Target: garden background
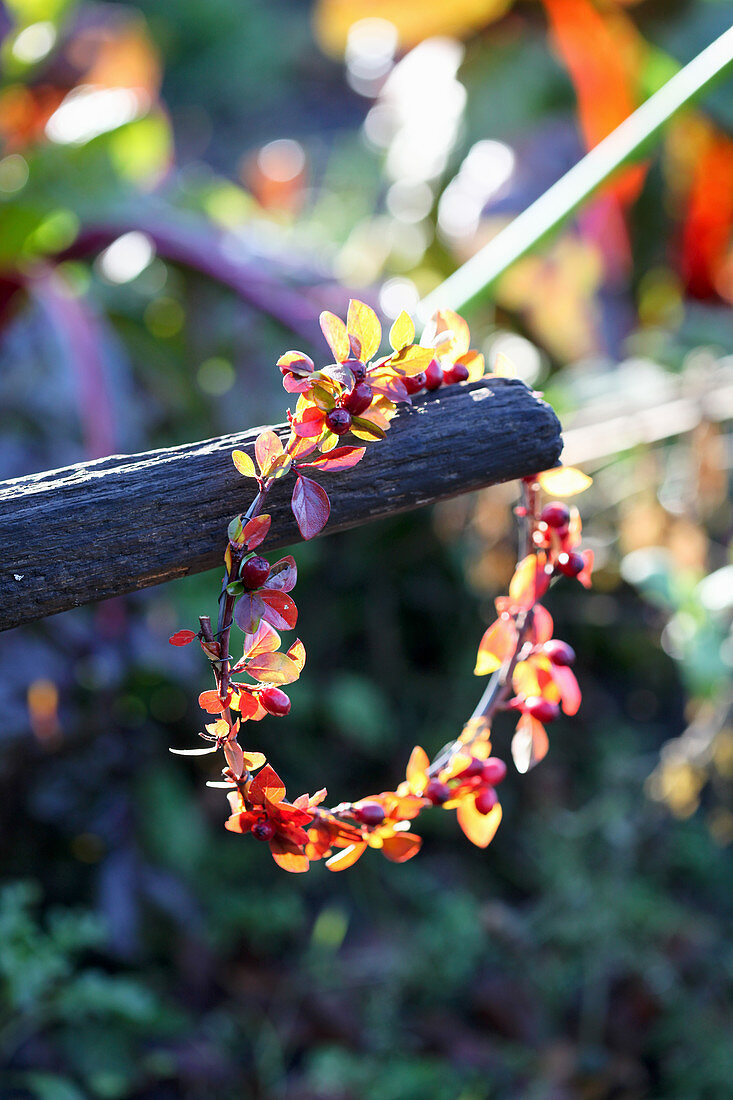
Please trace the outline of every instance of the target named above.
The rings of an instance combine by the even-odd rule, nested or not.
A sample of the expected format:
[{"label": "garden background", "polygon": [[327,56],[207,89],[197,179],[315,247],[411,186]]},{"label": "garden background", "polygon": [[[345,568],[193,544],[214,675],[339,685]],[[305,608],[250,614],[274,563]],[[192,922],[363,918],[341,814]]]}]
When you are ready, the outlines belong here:
[{"label": "garden background", "polygon": [[[560,584],[548,600],[560,636],[575,646],[584,701],[579,715],[552,726],[550,756],[526,777],[511,771],[502,789],[504,823],[486,852],[468,845],[450,815],[428,815],[422,853],[401,867],[368,853],[350,873],[285,876],[262,846],[225,832],[223,792],[205,788],[211,761],[181,761],[167,750],[194,744],[207,668],[195,651],[170,648],[167,635],[215,609],[218,578],[204,574],[0,634],[0,1094],[13,1100],[164,1100],[242,1097],[305,1100],[719,1099],[730,1093],[733,737],[730,678],[733,656],[729,417],[733,414],[733,91],[725,82],[670,125],[647,160],[616,177],[560,234],[514,266],[468,312],[476,347],[512,357],[522,377],[551,400],[567,428],[568,456],[596,478],[580,505],[598,565],[593,592]],[[0,5],[0,476],[10,478],[91,458],[181,443],[284,419],[277,355],[293,345],[324,355],[315,320],[323,307],[342,314],[350,293],[373,302],[388,319],[433,289],[733,20],[733,4],[716,0],[470,0],[370,3],[353,0],[142,0],[128,4],[12,0]],[[456,735],[484,685],[471,677],[475,648],[515,562],[511,485],[298,547],[300,627],[309,662],[287,723],[264,722],[261,746],[296,794],[326,784],[334,800],[398,783],[413,743],[432,751]],[[494,749],[507,759],[511,724],[497,726]]]}]

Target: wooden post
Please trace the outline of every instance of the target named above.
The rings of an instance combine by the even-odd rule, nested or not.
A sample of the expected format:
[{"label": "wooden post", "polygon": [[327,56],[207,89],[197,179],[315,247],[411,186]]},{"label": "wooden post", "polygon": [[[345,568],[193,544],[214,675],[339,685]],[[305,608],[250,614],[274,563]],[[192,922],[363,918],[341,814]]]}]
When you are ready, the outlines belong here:
[{"label": "wooden post", "polygon": [[[0,483],[0,629],[221,565],[227,522],[249,504],[254,483],[241,478],[232,465],[231,452],[235,447],[253,453],[257,430],[133,456],[116,456]],[[552,409],[517,379],[488,378],[470,385],[451,386],[417,399],[412,407],[401,407],[384,441],[369,445],[364,459],[352,470],[335,475],[314,474],[331,496],[332,514],[325,533],[341,530],[492,484],[529,475],[557,464],[562,446],[559,423]],[[264,551],[300,541],[289,506],[293,478],[288,477],[274,487],[267,504],[274,521]],[[274,429],[286,437],[287,424]]]}]

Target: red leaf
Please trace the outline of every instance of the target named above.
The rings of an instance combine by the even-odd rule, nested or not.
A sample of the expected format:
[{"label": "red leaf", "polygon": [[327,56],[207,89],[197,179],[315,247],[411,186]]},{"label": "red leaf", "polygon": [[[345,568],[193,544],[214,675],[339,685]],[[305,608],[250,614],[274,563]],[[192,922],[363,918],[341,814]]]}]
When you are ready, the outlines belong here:
[{"label": "red leaf", "polygon": [[282,591],[274,590],[261,590],[260,597],[265,605],[262,615],[263,620],[279,630],[292,629],[296,624],[298,616],[298,611],[294,601]]},{"label": "red leaf", "polygon": [[280,803],[285,796],[286,789],[284,784],[278,775],[270,765],[266,764],[258,773],[250,786],[247,797],[251,803],[262,805],[266,796],[272,803]]},{"label": "red leaf", "polygon": [[292,509],[302,537],[307,540],[312,538],[320,532],[328,521],[330,510],[330,504],[328,496],[324,489],[311,479],[299,474],[296,479],[292,497]]},{"label": "red leaf", "polygon": [[186,646],[197,637],[195,632],[188,630],[180,630],[169,638],[169,643],[175,646]]},{"label": "red leaf", "polygon": [[320,455],[308,463],[299,463],[299,465],[313,467],[330,472],[339,472],[353,467],[359,462],[366,452],[366,448],[348,447],[339,447],[324,455]]},{"label": "red leaf", "polygon": [[264,540],[269,530],[271,523],[271,516],[268,514],[261,514],[248,521],[244,528],[240,539],[246,544],[248,550],[252,550],[261,544]]}]

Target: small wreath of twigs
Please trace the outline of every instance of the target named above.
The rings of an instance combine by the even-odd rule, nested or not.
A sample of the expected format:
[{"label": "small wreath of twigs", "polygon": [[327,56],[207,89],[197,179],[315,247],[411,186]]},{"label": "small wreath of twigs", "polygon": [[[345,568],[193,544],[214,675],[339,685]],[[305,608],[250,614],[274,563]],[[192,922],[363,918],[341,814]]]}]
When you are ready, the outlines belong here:
[{"label": "small wreath of twigs", "polygon": [[[422,842],[411,825],[426,808],[456,809],[459,826],[474,845],[487,847],[503,816],[496,789],[506,775],[506,763],[491,754],[491,724],[499,711],[516,711],[519,717],[511,748],[516,769],[524,773],[544,757],[549,747],[545,726],[561,713],[576,714],[581,701],[571,646],[553,637],[553,621],[539,600],[562,574],[590,586],[593,551],[580,549],[581,523],[578,511],[557,500],[543,505],[543,495],[572,496],[591,482],[582,472],[564,466],[522,480],[522,501],[515,510],[520,526],[520,555],[507,595],[496,600],[497,618],[480,639],[475,674],[491,676],[483,695],[459,736],[430,759],[419,745],[412,750],[404,780],[395,789],[326,808],[326,789],[288,801],[285,785],[262,753],[240,746],[243,723],[288,715],[291,700],[282,688],[298,679],[305,663],[305,648],[299,639],[283,652],[280,632],[295,628],[298,612],[292,596],[298,569],[291,555],[271,564],[259,551],[272,523],[264,508],[274,482],[294,474],[292,509],[303,539],[311,539],[325,527],[331,510],[328,495],[311,474],[342,471],[358,464],[368,446],[384,437],[398,404],[423,391],[484,377],[484,356],[470,349],[469,327],[460,315],[446,309],[436,312],[417,345],[413,322],[404,311],[390,328],[391,354],[378,358],[383,330],[370,306],[351,300],[346,323],[327,311],[319,319],[334,361],[318,371],[309,356],[290,350],[278,360],[285,390],[298,396],[294,414],[288,411],[290,435],[285,444],[269,429],[256,438],[255,459],[236,449],[231,457],[239,474],[255,482],[258,489],[247,511],[230,521],[216,632],[208,616],[200,616],[200,631],[180,630],[169,641],[180,647],[198,638],[212,669],[215,686],[199,695],[199,704],[211,718],[201,735],[208,747],[173,751],[185,756],[222,752],[226,762],[221,779],[208,785],[226,788],[231,809],[226,828],[268,843],[275,861],[288,872],[305,872],[312,861],[324,858],[330,871],[348,868],[371,846],[394,862],[405,862],[418,852]],[[244,634],[242,657],[232,656],[232,628],[236,625]],[[347,434],[365,445],[340,445]],[[508,374],[511,366],[502,361],[497,369]]]}]

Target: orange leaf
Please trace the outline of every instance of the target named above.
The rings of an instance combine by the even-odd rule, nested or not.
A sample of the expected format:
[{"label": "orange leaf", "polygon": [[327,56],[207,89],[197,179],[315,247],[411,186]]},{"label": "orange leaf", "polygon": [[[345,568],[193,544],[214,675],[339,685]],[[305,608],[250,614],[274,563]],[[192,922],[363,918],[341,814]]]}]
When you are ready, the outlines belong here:
[{"label": "orange leaf", "polygon": [[474,675],[485,675],[498,669],[508,659],[513,655],[517,643],[518,635],[513,619],[500,617],[487,630],[483,636],[479,647],[476,664],[474,671]]},{"label": "orange leaf", "polygon": [[325,311],[320,314],[319,321],[322,332],[337,362],[343,362],[350,357],[350,346],[346,326],[342,320],[329,311]]},{"label": "orange leaf", "polygon": [[414,794],[422,791],[426,783],[426,772],[430,763],[427,753],[420,746],[416,746],[413,750],[409,759],[406,770],[406,779]]},{"label": "orange leaf", "polygon": [[373,309],[361,301],[353,299],[349,302],[347,318],[347,329],[348,335],[351,339],[351,350],[355,357],[365,363],[369,362],[375,355],[379,348],[381,340],[381,326],[376,314]]},{"label": "orange leaf", "polygon": [[253,657],[262,653],[278,651],[281,641],[280,635],[271,625],[263,621],[255,633],[245,635],[243,658]]},{"label": "orange leaf", "polygon": [[303,643],[298,639],[290,646],[287,652],[287,656],[295,663],[299,673],[304,666],[306,658],[306,652]]},{"label": "orange leaf", "polygon": [[400,832],[384,839],[382,847],[383,853],[390,861],[400,863],[405,862],[417,854],[422,844],[422,838],[414,834]]},{"label": "orange leaf", "polygon": [[201,708],[209,713],[213,714],[222,712],[226,707],[215,690],[208,690],[199,695],[198,701]]},{"label": "orange leaf", "polygon": [[270,848],[274,861],[283,869],[292,873],[303,873],[309,871],[309,861],[306,855],[292,843],[283,838],[275,836],[270,842]]},{"label": "orange leaf", "polygon": [[268,473],[271,462],[277,457],[283,453],[283,446],[278,436],[271,430],[267,429],[258,435],[255,445],[255,453],[261,473],[264,477]]},{"label": "orange leaf", "polygon": [[511,743],[511,751],[513,760],[517,769],[521,773],[525,773],[542,760],[547,753],[549,746],[548,736],[544,727],[538,720],[530,715],[525,714],[521,716]]},{"label": "orange leaf", "polygon": [[530,608],[544,595],[550,584],[550,574],[545,571],[546,556],[541,553],[536,555],[530,554],[519,562],[509,586],[509,597],[516,604],[524,608]]},{"label": "orange leaf", "polygon": [[246,668],[246,673],[261,682],[276,685],[288,684],[297,680],[300,674],[300,670],[286,654],[270,652],[272,653],[263,653],[249,661]]},{"label": "orange leaf", "polygon": [[285,796],[286,789],[281,779],[270,765],[266,764],[259,772],[251,784],[247,793],[248,800],[254,804],[263,805],[265,798],[274,803],[280,803]]},{"label": "orange leaf", "polygon": [[575,468],[561,466],[539,474],[537,479],[544,492],[551,496],[568,497],[581,493],[592,484],[592,478]]},{"label": "orange leaf", "polygon": [[366,849],[367,845],[365,841],[359,843],[350,845],[335,853],[327,860],[325,866],[332,871],[338,871],[343,870],[351,866],[359,859]]},{"label": "orange leaf", "polygon": [[457,820],[466,837],[475,845],[482,848],[487,847],[493,838],[502,818],[501,806],[498,802],[488,814],[481,814],[475,807],[475,796],[472,795],[463,799],[457,809]]}]

